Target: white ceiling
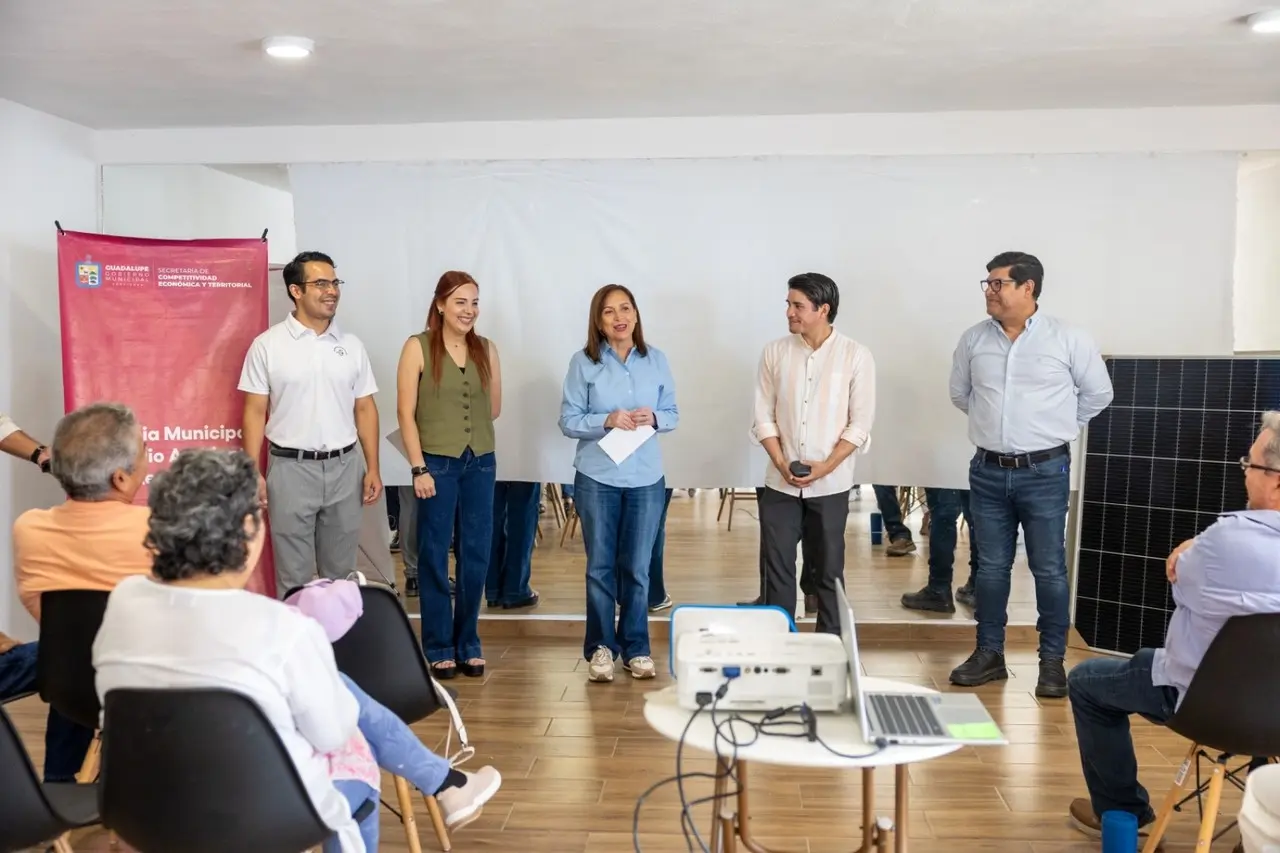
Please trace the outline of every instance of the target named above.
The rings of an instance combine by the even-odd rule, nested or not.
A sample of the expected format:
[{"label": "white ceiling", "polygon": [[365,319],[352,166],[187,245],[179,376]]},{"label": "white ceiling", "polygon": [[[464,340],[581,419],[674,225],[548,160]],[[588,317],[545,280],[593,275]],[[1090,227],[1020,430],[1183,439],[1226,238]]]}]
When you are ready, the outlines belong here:
[{"label": "white ceiling", "polygon": [[[1251,104],[1280,102],[1280,38],[1255,36],[1239,20],[1269,0],[215,0],[0,0],[0,96],[96,128],[357,124],[476,120]],[[259,39],[276,34],[306,35],[319,43],[313,59],[286,67],[261,56]]]}]

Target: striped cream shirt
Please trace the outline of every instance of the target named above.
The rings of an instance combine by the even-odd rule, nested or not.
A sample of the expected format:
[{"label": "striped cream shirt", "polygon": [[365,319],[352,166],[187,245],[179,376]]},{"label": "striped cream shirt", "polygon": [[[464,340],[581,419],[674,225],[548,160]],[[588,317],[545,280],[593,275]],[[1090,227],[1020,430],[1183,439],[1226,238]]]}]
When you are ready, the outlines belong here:
[{"label": "striped cream shirt", "polygon": [[[827,459],[840,439],[851,442],[860,454],[868,449],[875,412],[875,364],[869,349],[834,329],[826,341],[815,350],[810,348],[800,335],[790,335],[767,344],[762,355],[755,398],[753,438],[758,444],[771,437],[778,437],[786,460],[819,461]],[[838,468],[803,491],[803,497],[820,497],[850,490],[854,484],[855,455],[850,455]],[[765,486],[780,492],[799,496],[801,491],[786,483],[772,463],[766,471]]]}]

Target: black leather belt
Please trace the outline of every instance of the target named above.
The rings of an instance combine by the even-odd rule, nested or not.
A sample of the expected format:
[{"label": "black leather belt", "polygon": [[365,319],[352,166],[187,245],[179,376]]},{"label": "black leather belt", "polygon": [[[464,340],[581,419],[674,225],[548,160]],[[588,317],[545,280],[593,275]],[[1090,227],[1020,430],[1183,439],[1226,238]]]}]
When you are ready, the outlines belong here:
[{"label": "black leather belt", "polygon": [[1065,444],[1052,449],[1021,454],[1002,454],[981,449],[977,450],[985,464],[993,464],[1005,469],[1018,469],[1045,462],[1070,453],[1069,446]]},{"label": "black leather belt", "polygon": [[311,461],[318,460],[325,460],[342,456],[351,451],[357,446],[355,442],[341,449],[326,451],[303,450],[283,447],[270,443],[269,448],[270,455],[280,457]]}]

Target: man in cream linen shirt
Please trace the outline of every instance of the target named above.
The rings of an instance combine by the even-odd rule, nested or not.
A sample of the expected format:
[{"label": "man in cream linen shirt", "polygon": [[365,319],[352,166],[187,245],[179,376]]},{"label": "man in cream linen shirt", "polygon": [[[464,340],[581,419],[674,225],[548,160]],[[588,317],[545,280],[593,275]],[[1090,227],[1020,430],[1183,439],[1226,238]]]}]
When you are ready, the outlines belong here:
[{"label": "man in cream linen shirt", "polygon": [[[787,316],[790,334],[767,345],[762,355],[755,398],[753,438],[765,448],[771,462],[760,498],[762,603],[794,612],[796,601],[796,551],[805,529],[816,532],[816,563],[813,572],[818,600],[817,631],[839,633],[839,623],[835,584],[843,575],[849,493],[854,484],[854,453],[868,448],[875,410],[875,366],[870,350],[833,328],[839,305],[839,289],[829,277],[814,272],[794,276],[788,283]],[[809,466],[809,472],[799,476],[790,469],[794,461]]]}]

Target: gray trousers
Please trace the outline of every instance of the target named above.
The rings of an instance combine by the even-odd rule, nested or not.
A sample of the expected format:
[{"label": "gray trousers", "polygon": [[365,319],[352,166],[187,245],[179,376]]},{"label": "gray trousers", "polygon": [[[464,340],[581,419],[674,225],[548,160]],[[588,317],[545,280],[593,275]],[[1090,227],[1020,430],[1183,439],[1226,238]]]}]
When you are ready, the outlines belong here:
[{"label": "gray trousers", "polygon": [[418,546],[417,501],[413,486],[399,486],[399,511],[398,528],[406,578],[416,578],[418,566]]},{"label": "gray trousers", "polygon": [[321,578],[342,579],[355,570],[363,515],[362,486],[364,463],[358,447],[344,455],[326,460],[303,460],[271,455],[267,474],[268,506],[277,583],[277,596],[281,598],[291,589],[308,582],[318,574]]}]

